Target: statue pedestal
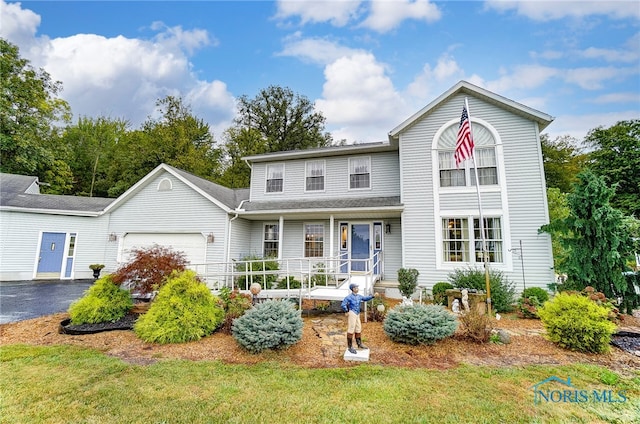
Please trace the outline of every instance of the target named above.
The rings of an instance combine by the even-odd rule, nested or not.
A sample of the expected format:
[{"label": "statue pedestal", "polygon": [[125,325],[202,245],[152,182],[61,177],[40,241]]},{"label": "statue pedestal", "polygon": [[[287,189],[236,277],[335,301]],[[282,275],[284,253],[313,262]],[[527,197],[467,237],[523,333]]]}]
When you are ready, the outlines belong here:
[{"label": "statue pedestal", "polygon": [[346,361],[350,361],[367,362],[369,361],[370,349],[357,349],[357,353],[355,354],[350,353],[346,348],[343,358]]}]

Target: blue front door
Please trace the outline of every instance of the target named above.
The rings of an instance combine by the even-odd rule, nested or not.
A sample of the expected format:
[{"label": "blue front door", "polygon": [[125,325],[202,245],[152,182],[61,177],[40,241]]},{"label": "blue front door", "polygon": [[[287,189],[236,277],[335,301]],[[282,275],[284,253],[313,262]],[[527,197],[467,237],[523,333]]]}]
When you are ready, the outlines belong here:
[{"label": "blue front door", "polygon": [[42,238],[37,273],[60,273],[62,269],[62,259],[63,261],[66,233],[43,233]]},{"label": "blue front door", "polygon": [[368,271],[368,261],[370,257],[370,224],[351,224],[351,271]]}]

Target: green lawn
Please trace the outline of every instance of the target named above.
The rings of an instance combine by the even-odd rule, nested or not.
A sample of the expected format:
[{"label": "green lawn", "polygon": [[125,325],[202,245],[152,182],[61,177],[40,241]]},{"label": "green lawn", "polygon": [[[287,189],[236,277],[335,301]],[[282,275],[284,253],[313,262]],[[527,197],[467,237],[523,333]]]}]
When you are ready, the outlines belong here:
[{"label": "green lawn", "polygon": [[[327,369],[308,369],[273,363],[254,365],[225,365],[220,362],[165,360],[149,366],[131,365],[93,350],[66,346],[41,347],[13,345],[1,347],[0,355],[0,423],[255,423],[499,423],[640,423],[640,371],[633,377],[619,376],[603,368],[578,364],[560,367],[540,366],[501,368],[463,366],[445,371],[360,365],[354,367]],[[618,401],[626,397],[626,402],[600,402],[593,400],[578,402],[542,402],[535,405],[532,386],[551,376],[570,378],[574,387],[586,393],[610,391]],[[567,387],[555,382],[545,384],[546,388],[561,394]]]}]

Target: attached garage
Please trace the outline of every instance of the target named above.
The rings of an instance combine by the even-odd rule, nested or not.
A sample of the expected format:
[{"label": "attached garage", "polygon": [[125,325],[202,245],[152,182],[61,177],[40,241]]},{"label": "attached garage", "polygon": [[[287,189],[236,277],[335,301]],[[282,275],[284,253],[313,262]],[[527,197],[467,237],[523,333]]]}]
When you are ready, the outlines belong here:
[{"label": "attached garage", "polygon": [[128,262],[132,249],[152,247],[155,243],[160,246],[168,247],[176,251],[180,251],[184,253],[188,261],[192,264],[201,264],[205,263],[206,253],[206,239],[204,235],[200,233],[127,233],[123,238],[122,246],[120,251],[119,262]]}]

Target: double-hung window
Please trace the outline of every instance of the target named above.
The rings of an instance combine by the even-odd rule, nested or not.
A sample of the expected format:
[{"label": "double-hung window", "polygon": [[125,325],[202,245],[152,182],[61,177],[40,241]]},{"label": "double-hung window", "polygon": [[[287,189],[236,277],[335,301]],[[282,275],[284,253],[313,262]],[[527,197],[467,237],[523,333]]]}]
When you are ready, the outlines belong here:
[{"label": "double-hung window", "polygon": [[267,164],[266,181],[266,192],[268,193],[283,192],[284,172],[284,164]]},{"label": "double-hung window", "polygon": [[279,224],[265,224],[264,227],[263,251],[263,255],[265,258],[274,257],[278,257],[279,239]]},{"label": "double-hung window", "polygon": [[[450,262],[483,263],[483,246],[480,228],[480,222],[479,218],[446,217],[442,219],[442,242],[443,262]],[[501,224],[501,219],[497,217],[484,218],[484,230],[489,262],[498,263],[503,263],[503,244]],[[469,221],[473,218],[473,231],[471,232],[469,228]]]},{"label": "double-hung window", "polygon": [[321,160],[316,161],[312,161],[306,162],[306,172],[305,191],[323,191],[325,183],[325,162]]},{"label": "double-hung window", "polygon": [[304,257],[322,257],[324,254],[324,224],[304,224],[304,230],[305,234],[304,235],[305,240],[304,243]]},{"label": "double-hung window", "polygon": [[365,189],[370,188],[371,164],[370,157],[349,158],[349,189]]}]

